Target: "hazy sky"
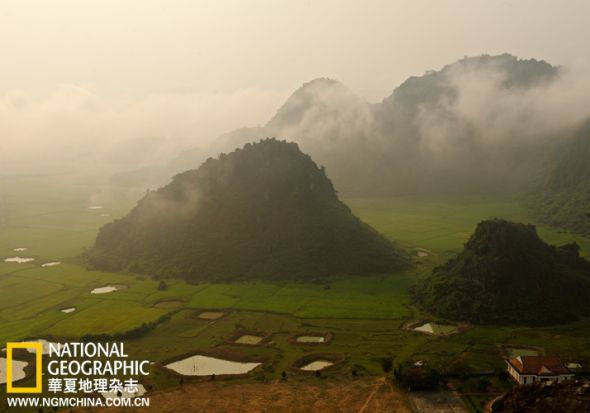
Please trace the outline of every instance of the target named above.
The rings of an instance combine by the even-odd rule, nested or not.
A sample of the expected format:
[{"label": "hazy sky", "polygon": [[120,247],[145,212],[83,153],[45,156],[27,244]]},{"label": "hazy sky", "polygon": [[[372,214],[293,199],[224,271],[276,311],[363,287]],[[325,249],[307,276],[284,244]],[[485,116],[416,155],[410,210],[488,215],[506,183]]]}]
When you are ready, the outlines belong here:
[{"label": "hazy sky", "polygon": [[305,81],[321,76],[336,78],[370,100],[380,100],[408,76],[440,67],[466,55],[509,52],[522,57],[536,57],[558,64],[589,67],[590,2],[583,0],[553,1],[531,0],[439,0],[421,1],[369,0],[365,1],[331,0],[134,0],[0,0],[0,94],[16,89],[32,93],[44,93],[62,84],[75,84],[105,93],[138,95],[190,91],[225,92],[248,88],[288,93]]},{"label": "hazy sky", "polygon": [[281,104],[302,83],[321,76],[338,79],[369,101],[378,102],[409,76],[422,74],[469,55],[509,53],[525,58],[532,57],[590,72],[590,24],[590,1],[494,0],[355,0],[0,0],[0,162],[23,163],[10,153],[27,153],[34,164],[34,152],[47,160],[64,148],[82,153],[100,149],[117,151],[121,141],[155,135],[169,142],[171,150],[192,146],[238,127],[265,124]]}]

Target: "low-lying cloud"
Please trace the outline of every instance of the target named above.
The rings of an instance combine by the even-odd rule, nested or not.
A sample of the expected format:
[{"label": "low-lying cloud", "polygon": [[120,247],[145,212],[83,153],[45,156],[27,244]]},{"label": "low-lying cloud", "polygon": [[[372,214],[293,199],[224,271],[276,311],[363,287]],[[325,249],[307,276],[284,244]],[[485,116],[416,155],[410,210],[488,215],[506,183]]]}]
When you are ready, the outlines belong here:
[{"label": "low-lying cloud", "polygon": [[228,92],[184,92],[148,95],[140,97],[126,96],[108,96],[92,89],[73,85],[64,85],[43,96],[37,96],[21,91],[13,91],[0,95],[0,170],[25,170],[32,165],[41,170],[46,165],[76,160],[85,161],[104,162],[114,164],[132,161],[135,167],[169,158],[184,148],[206,145],[221,133],[243,125],[264,123],[285,97],[275,91],[250,88]]}]

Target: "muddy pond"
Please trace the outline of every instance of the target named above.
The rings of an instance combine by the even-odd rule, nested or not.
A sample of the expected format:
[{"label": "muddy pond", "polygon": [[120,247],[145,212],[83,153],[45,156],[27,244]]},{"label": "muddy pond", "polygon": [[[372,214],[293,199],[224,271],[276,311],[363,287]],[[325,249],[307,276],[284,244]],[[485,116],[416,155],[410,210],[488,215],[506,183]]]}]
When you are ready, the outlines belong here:
[{"label": "muddy pond", "polygon": [[60,262],[49,262],[42,264],[41,267],[50,267],[54,266],[59,265],[62,263]]},{"label": "muddy pond", "polygon": [[200,355],[196,355],[166,365],[165,367],[182,375],[193,376],[228,375],[232,375],[245,374],[257,367],[262,363],[248,362],[238,362]]},{"label": "muddy pond", "polygon": [[[56,349],[58,345],[59,344],[55,342],[51,342],[44,339],[35,339],[33,340],[29,340],[26,342],[37,342],[42,344],[42,354],[45,355],[49,354],[50,350],[49,347],[51,343]],[[29,348],[25,349],[30,353],[34,354],[36,351],[33,349]]]},{"label": "muddy pond", "polygon": [[327,360],[323,360],[319,359],[321,360],[316,360],[306,364],[299,368],[302,370],[307,371],[318,371],[324,369],[333,365],[334,363],[331,361]]},{"label": "muddy pond", "polygon": [[421,325],[417,327],[413,328],[414,331],[427,334],[438,335],[443,335],[450,334],[454,333],[458,331],[456,326],[436,323],[432,322],[428,322]]},{"label": "muddy pond", "polygon": [[108,285],[106,286],[94,288],[91,292],[91,294],[103,294],[110,293],[115,291],[122,290],[127,288],[127,286],[123,285]]},{"label": "muddy pond", "polygon": [[[27,367],[28,363],[23,361],[15,360],[13,358],[12,365],[12,380],[13,382],[24,379],[26,376],[24,370]],[[6,358],[0,356],[0,384],[5,384],[7,379],[6,374]]]},{"label": "muddy pond", "polygon": [[302,336],[298,336],[295,341],[298,343],[324,343],[325,341],[325,337],[323,336],[319,336],[306,335]]},{"label": "muddy pond", "polygon": [[12,262],[20,264],[34,261],[36,259],[32,258],[23,258],[16,256],[18,257],[13,257],[7,258],[3,261],[8,262]]},{"label": "muddy pond", "polygon": [[256,345],[260,343],[263,339],[263,337],[254,335],[247,335],[247,334],[241,336],[233,342],[239,344]]}]

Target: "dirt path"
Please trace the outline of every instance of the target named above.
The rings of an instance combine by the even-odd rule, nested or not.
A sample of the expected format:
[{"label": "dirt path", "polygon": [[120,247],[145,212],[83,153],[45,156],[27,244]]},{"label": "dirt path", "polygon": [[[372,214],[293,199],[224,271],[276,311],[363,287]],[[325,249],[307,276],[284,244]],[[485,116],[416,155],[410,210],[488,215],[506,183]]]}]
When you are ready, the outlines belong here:
[{"label": "dirt path", "polygon": [[382,378],[382,380],[378,380],[380,381],[374,385],[374,390],[370,393],[365,402],[361,407],[358,413],[363,413],[368,406],[370,402],[375,394],[385,383],[385,378]]}]

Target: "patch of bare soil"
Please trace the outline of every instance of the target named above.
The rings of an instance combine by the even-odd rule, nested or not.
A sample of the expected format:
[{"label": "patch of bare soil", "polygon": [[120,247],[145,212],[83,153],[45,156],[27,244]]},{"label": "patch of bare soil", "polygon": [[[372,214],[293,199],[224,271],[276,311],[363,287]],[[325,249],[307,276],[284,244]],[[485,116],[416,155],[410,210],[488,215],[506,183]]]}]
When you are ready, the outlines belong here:
[{"label": "patch of bare soil", "polygon": [[[183,385],[175,389],[147,394],[150,398],[150,407],[132,409],[137,412],[205,412],[209,413],[220,412],[281,412],[350,412],[359,413],[388,412],[411,413],[406,396],[384,378],[368,378],[351,381],[318,381],[314,383],[292,379],[270,383],[239,383],[206,382]],[[121,412],[125,409],[106,408],[101,410],[85,410],[109,413]]]},{"label": "patch of bare soil", "polygon": [[452,391],[429,391],[427,392],[414,392],[410,393],[410,398],[415,412],[420,413],[468,413],[460,397]]}]

